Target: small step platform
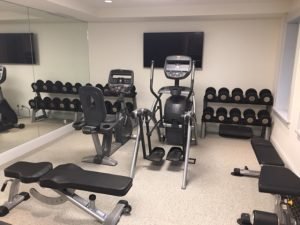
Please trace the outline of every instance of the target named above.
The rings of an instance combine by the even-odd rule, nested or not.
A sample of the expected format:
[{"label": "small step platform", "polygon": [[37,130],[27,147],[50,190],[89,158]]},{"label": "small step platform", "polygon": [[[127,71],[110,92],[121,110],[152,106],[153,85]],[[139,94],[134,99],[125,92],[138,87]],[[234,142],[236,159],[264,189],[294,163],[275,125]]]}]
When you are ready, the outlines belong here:
[{"label": "small step platform", "polygon": [[167,155],[166,159],[170,161],[175,162],[183,161],[184,155],[183,150],[179,147],[172,147],[169,151]]},{"label": "small step platform", "polygon": [[220,124],[219,129],[219,135],[223,137],[235,138],[244,139],[248,139],[252,137],[253,136],[253,132],[251,128],[249,127],[242,126],[236,125]]},{"label": "small step platform", "polygon": [[155,147],[147,157],[146,159],[151,161],[154,162],[158,163],[163,161],[163,157],[165,156],[165,150],[161,147]]}]

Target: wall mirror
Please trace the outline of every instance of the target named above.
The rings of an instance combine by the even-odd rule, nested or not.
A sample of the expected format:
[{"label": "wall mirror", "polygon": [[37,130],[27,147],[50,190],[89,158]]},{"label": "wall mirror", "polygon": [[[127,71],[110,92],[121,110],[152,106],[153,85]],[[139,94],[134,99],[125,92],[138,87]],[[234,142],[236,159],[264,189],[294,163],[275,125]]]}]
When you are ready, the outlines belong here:
[{"label": "wall mirror", "polygon": [[[19,122],[25,125],[25,129],[10,129],[0,133],[0,153],[61,127],[74,120],[77,110],[70,110],[67,105],[68,101],[71,102],[79,96],[74,92],[55,91],[57,87],[48,84],[60,84],[64,87],[70,88],[70,84],[73,86],[80,84],[84,85],[89,82],[88,40],[87,39],[87,23],[73,19],[5,2],[0,0],[0,34],[24,34],[26,39],[26,62],[8,63],[0,63],[7,68],[7,80],[1,86],[4,96],[11,107],[18,115]],[[60,100],[58,108],[49,109],[49,98],[52,104],[54,99],[56,99],[56,103]],[[37,84],[39,88],[49,88],[47,89],[35,89]]]}]

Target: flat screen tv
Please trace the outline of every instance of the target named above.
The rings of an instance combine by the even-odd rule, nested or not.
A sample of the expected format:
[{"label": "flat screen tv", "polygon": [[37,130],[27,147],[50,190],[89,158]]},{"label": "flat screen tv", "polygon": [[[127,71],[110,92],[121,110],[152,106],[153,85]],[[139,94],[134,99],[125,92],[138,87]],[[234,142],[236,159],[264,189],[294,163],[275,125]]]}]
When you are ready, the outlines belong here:
[{"label": "flat screen tv", "polygon": [[144,33],[144,42],[143,46],[144,52],[144,67],[151,67],[151,61],[154,60],[155,62],[155,67],[164,68],[164,62],[166,57],[172,55],[185,55],[189,56],[196,61],[196,68],[202,68],[203,50],[204,36],[204,32],[163,32],[159,33]]},{"label": "flat screen tv", "polygon": [[32,33],[0,33],[0,63],[5,64],[37,64],[36,49],[36,44],[35,35]]}]

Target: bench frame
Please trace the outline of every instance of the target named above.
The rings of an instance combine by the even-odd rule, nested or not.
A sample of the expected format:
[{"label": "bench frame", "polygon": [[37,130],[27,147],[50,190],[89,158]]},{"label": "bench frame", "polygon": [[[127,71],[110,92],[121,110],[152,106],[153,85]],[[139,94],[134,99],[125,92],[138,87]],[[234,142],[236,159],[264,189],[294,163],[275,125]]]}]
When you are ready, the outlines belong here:
[{"label": "bench frame", "polygon": [[[31,195],[41,202],[51,205],[55,205],[62,204],[67,201],[69,201],[87,213],[92,216],[97,220],[105,225],[115,225],[119,222],[120,218],[123,214],[129,214],[131,210],[131,207],[126,200],[120,200],[114,208],[110,213],[106,213],[98,209],[95,204],[96,196],[92,194],[89,197],[89,201],[83,198],[76,194],[74,189],[66,189],[62,190],[50,189],[61,195],[58,197],[49,197],[39,193],[36,189],[32,188],[30,190]],[[4,216],[8,214],[10,210],[14,208],[18,205],[24,201],[28,200],[30,197],[29,193],[25,192],[19,193],[19,189],[21,181],[18,179],[8,179],[4,184],[1,190],[3,192],[8,182],[11,182],[8,200],[0,207],[0,216]]]}]

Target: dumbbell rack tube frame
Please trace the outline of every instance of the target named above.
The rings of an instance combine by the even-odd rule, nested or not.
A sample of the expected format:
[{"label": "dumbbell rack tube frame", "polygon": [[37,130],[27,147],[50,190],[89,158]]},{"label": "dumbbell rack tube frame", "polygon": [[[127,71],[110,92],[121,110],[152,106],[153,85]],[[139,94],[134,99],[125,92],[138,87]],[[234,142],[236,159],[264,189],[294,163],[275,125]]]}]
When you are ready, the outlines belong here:
[{"label": "dumbbell rack tube frame", "polygon": [[[269,124],[263,125],[257,121],[259,120],[257,120],[250,124],[246,122],[243,118],[237,123],[231,121],[226,118],[223,122],[219,121],[214,115],[209,121],[205,120],[206,119],[202,117],[201,122],[201,138],[205,138],[206,134],[206,123],[213,123],[238,125],[247,126],[259,126],[262,128],[261,131],[261,136],[265,138],[265,139],[269,139],[270,135],[270,128],[272,124],[272,119]],[[207,99],[204,95],[204,99],[203,110],[208,107],[209,103],[231,104],[236,105],[258,105],[265,106],[265,109],[270,113],[273,103],[273,101],[272,101],[268,103],[262,103],[259,98],[259,100],[254,102],[250,102],[243,99],[242,100],[238,102],[234,101],[230,95],[228,100],[223,101],[219,100],[217,96],[213,99]]]}]

